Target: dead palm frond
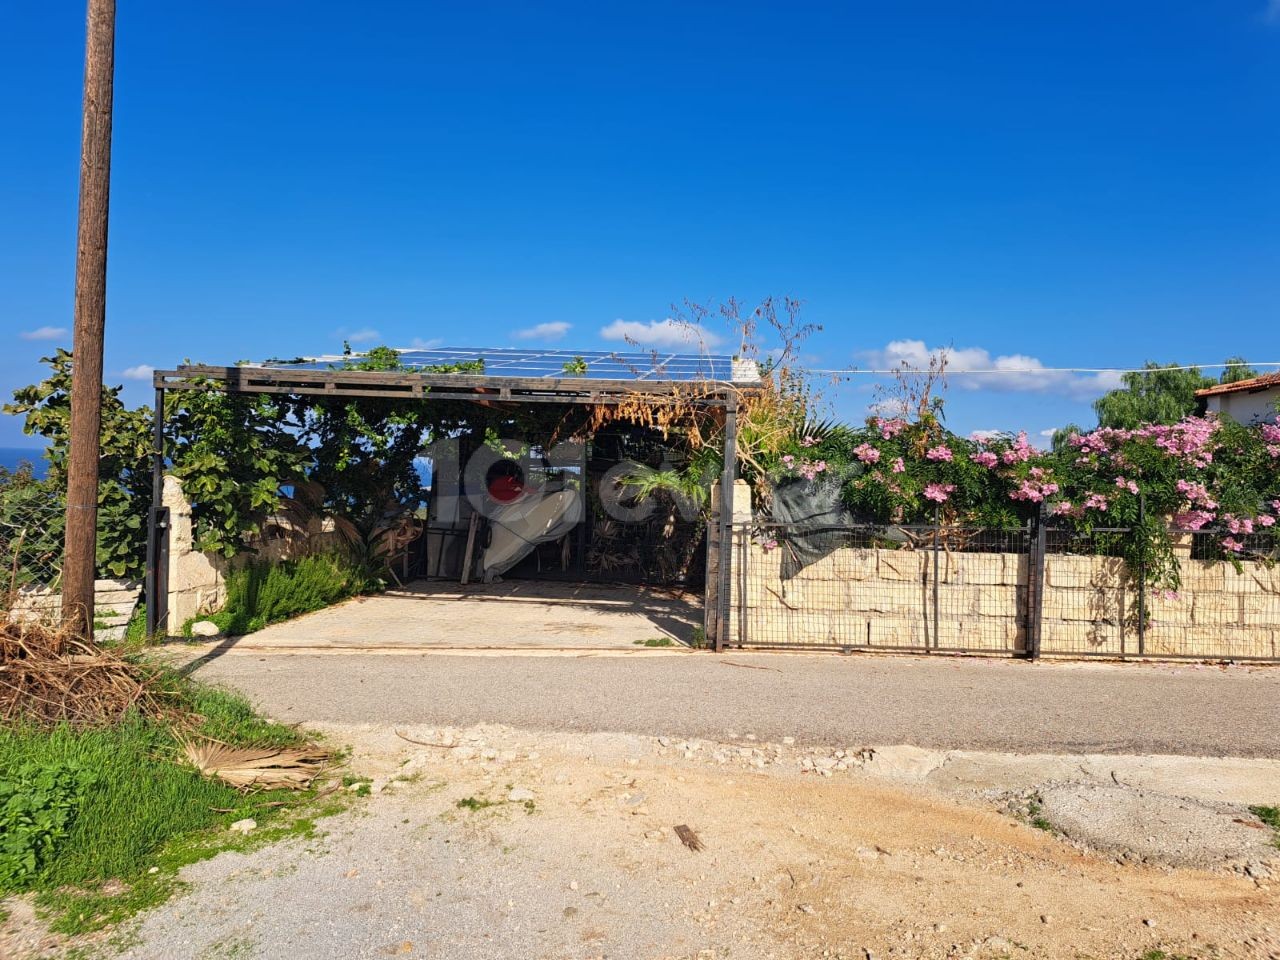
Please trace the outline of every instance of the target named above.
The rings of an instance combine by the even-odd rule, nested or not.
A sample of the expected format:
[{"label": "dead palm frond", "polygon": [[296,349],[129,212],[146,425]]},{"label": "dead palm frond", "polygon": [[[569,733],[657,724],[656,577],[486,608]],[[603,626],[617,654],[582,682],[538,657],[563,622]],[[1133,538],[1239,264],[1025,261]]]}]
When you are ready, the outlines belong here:
[{"label": "dead palm frond", "polygon": [[305,789],[322,773],[331,758],[327,752],[312,747],[292,748],[241,748],[215,741],[183,741],[182,747],[187,760],[205,776],[215,777],[238,789]]}]

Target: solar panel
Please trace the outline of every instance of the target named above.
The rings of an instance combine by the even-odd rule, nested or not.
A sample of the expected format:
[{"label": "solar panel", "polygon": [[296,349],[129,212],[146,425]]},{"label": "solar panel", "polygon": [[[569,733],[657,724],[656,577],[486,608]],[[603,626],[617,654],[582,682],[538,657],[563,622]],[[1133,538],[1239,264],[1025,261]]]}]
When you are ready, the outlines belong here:
[{"label": "solar panel", "polygon": [[[755,363],[723,355],[682,354],[667,352],[628,352],[518,349],[514,348],[440,348],[397,348],[402,363],[409,370],[423,371],[465,363],[483,362],[483,370],[474,372],[489,378],[548,379],[571,377],[589,380],[701,381],[754,382],[760,378]],[[354,352],[351,356],[334,355],[287,360],[271,359],[255,365],[272,369],[320,370],[341,370],[350,363],[359,361],[365,355]]]}]

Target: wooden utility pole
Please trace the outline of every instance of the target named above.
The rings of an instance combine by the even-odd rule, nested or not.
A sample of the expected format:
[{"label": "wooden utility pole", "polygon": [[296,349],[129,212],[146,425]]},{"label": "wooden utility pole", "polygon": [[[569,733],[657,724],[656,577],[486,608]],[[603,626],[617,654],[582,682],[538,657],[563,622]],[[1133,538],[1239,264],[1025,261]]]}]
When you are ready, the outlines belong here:
[{"label": "wooden utility pole", "polygon": [[70,434],[62,598],[63,621],[93,636],[100,419],[104,338],[114,57],[115,0],[88,0],[76,269],[75,279],[72,387],[70,401]]}]

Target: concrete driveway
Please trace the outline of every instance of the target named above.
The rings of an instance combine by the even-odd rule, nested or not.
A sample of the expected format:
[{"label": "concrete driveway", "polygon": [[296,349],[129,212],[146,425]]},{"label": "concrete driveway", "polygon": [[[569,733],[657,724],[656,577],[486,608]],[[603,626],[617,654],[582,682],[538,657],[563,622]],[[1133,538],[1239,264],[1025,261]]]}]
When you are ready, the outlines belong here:
[{"label": "concrete driveway", "polygon": [[380,595],[357,598],[287,622],[273,625],[235,642],[241,650],[346,650],[353,651],[459,649],[627,649],[663,638],[685,646],[702,619],[701,595],[651,587],[513,580],[490,585],[420,581]]},{"label": "concrete driveway", "polygon": [[762,739],[841,746],[908,744],[935,748],[1037,753],[1180,754],[1198,756],[1280,757],[1280,669],[1273,667],[1042,662],[950,657],[851,656],[647,651],[623,655],[587,651],[553,656],[518,655],[294,653],[212,645],[182,651],[196,677],[240,689],[270,715],[292,722],[468,725],[487,722],[534,730],[600,731],[715,739],[752,734]]}]

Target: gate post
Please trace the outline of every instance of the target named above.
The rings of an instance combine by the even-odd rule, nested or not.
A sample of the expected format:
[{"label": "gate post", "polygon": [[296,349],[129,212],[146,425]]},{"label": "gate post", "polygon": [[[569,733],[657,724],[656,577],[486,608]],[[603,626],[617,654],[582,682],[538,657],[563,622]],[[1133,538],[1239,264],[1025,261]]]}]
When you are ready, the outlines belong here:
[{"label": "gate post", "polygon": [[1042,631],[1047,543],[1046,509],[1043,502],[1031,519],[1029,528],[1026,641],[1024,655],[1030,659],[1038,659],[1041,654]]},{"label": "gate post", "polygon": [[[941,527],[941,516],[940,505],[935,504],[934,508],[932,546],[932,571],[931,575],[932,583],[932,648],[936,650],[940,645],[940,611],[939,578],[940,571],[939,562]],[[930,645],[926,642],[926,653]]]},{"label": "gate post", "polygon": [[725,405],[724,460],[720,494],[719,539],[719,559],[717,600],[717,617],[715,638],[707,638],[716,652],[721,652],[729,641],[733,588],[733,496],[736,477],[737,406],[735,397],[730,397]]},{"label": "gate post", "polygon": [[155,377],[155,404],[153,416],[152,456],[152,502],[148,517],[148,531],[146,564],[144,576],[145,628],[149,640],[162,628],[167,634],[168,546],[169,511],[163,506],[165,391],[158,373]]},{"label": "gate post", "polygon": [[[1137,607],[1137,628],[1138,656],[1145,656],[1145,644],[1147,613],[1147,568],[1146,559],[1147,549],[1144,543],[1138,566],[1137,577],[1138,598]],[[1138,524],[1140,531],[1140,536],[1145,537],[1146,533],[1145,521],[1146,515],[1145,492],[1140,490],[1138,504]]]}]

